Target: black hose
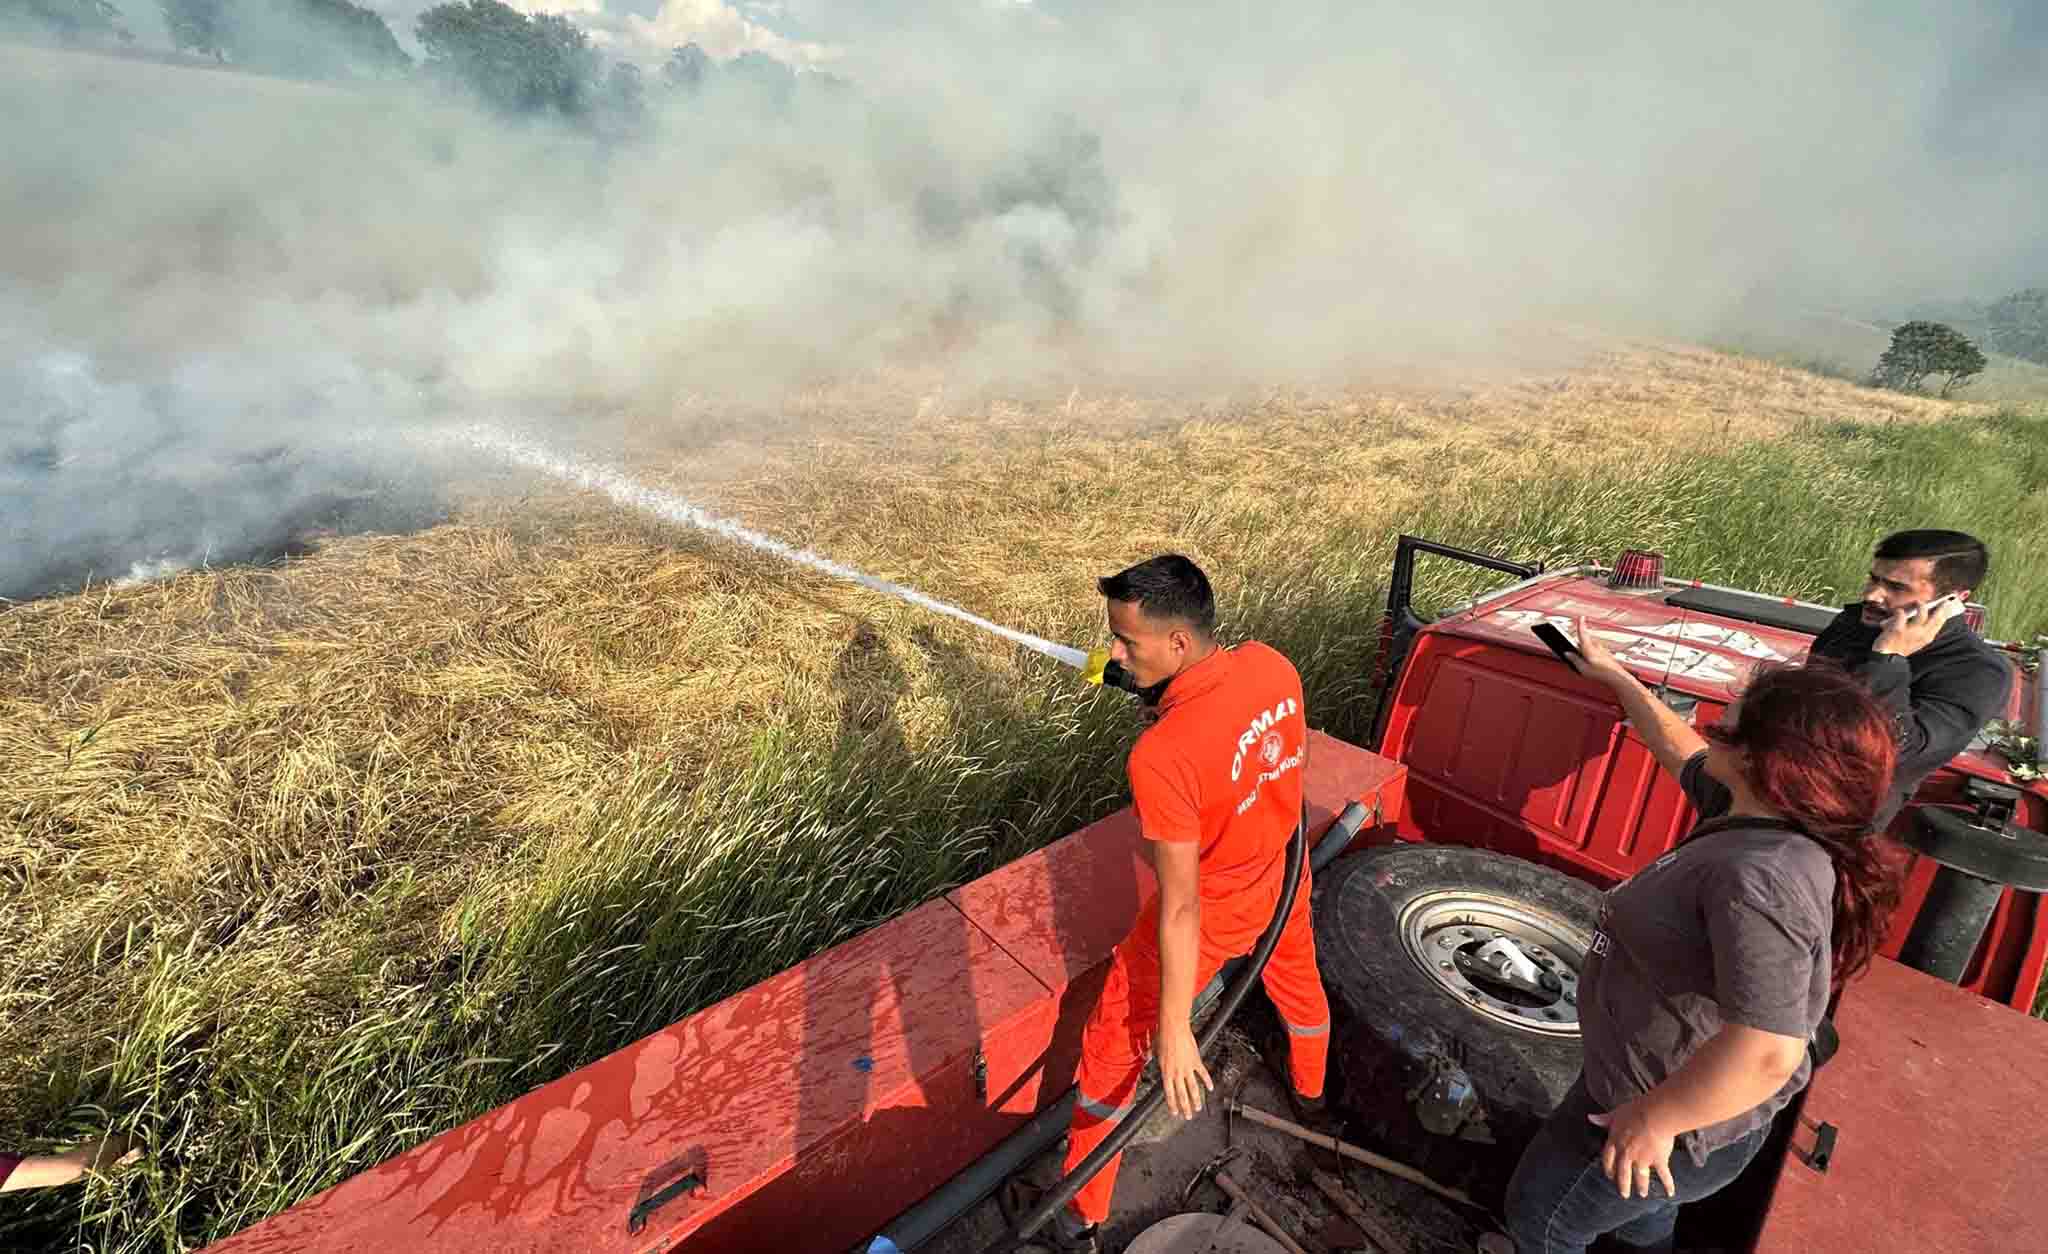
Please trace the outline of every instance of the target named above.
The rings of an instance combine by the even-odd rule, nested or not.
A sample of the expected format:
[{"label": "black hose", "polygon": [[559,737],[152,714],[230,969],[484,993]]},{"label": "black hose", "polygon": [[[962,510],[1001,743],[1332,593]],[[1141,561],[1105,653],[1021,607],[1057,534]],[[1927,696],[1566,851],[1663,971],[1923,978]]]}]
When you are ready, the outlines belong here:
[{"label": "black hose", "polygon": [[[1072,1199],[1112,1157],[1119,1153],[1166,1096],[1163,1083],[1139,1100],[1104,1141],[1041,1199],[1038,1205],[1007,1234],[985,1249],[982,1254],[1011,1254],[1032,1237],[1064,1205]],[[1304,798],[1302,818],[1287,846],[1282,891],[1275,912],[1234,983],[1225,991],[1212,1018],[1198,1038],[1198,1051],[1205,1059],[1255,981],[1261,976],[1291,913],[1298,892],[1306,855],[1307,812]]]}]

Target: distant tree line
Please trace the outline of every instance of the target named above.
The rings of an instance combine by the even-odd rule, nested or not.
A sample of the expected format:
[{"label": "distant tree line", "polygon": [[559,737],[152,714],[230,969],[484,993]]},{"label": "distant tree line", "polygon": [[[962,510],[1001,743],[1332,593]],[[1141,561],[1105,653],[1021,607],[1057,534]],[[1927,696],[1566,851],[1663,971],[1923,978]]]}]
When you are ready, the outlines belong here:
[{"label": "distant tree line", "polygon": [[419,17],[415,30],[426,57],[425,72],[473,91],[485,104],[510,115],[552,112],[573,116],[587,112],[600,83],[602,62],[583,29],[557,14],[525,15],[496,0],[469,0],[430,8]]},{"label": "distant tree line", "polygon": [[2048,366],[2048,288],[2034,287],[2012,293],[1989,305],[1985,312],[1985,339],[1995,351]]},{"label": "distant tree line", "polygon": [[1867,379],[1871,385],[1917,392],[1928,379],[1941,379],[1940,395],[1948,396],[1965,386],[1990,364],[1980,344],[1997,353],[2048,366],[2048,288],[2036,286],[2015,291],[1987,304],[1974,302],[1924,303],[1910,310],[1911,320],[1893,326],[1892,340]]},{"label": "distant tree line", "polygon": [[[637,120],[647,109],[650,91],[693,94],[716,86],[754,93],[765,107],[779,107],[801,88],[797,72],[782,62],[755,51],[718,64],[694,43],[677,47],[655,77],[628,62],[606,63],[584,30],[560,15],[523,13],[498,0],[451,0],[421,13],[414,28],[424,58],[417,65],[401,46],[380,14],[351,0],[158,0],[175,49],[254,70],[308,79],[335,80],[418,77],[461,90],[499,114],[599,121]],[[132,38],[112,0],[0,0],[0,28],[30,29],[76,42]],[[812,74],[804,77],[819,86],[843,86],[832,76]]]},{"label": "distant tree line", "polygon": [[[425,58],[421,73],[467,90],[495,110],[513,116],[553,114],[568,118],[637,118],[647,105],[650,86],[639,66],[624,61],[606,65],[582,29],[559,15],[526,15],[497,0],[453,0],[422,13],[415,27]],[[751,50],[724,64],[715,63],[696,43],[676,47],[661,68],[654,91],[694,93],[716,86],[754,93],[765,107],[781,107],[801,88],[798,74],[788,64]],[[844,86],[840,79],[812,73],[803,79],[821,86]]]},{"label": "distant tree line", "polygon": [[2035,286],[2017,290],[1989,303],[1962,301],[1943,304],[1925,303],[1904,311],[1907,318],[1947,325],[1990,351],[2048,366],[2048,287]]},{"label": "distant tree line", "polygon": [[110,0],[0,0],[0,30],[52,35],[70,42],[114,38],[131,43],[134,35],[120,22],[120,12]]},{"label": "distant tree line", "polygon": [[330,79],[391,76],[407,72],[413,65],[380,15],[349,0],[159,0],[175,48],[254,69],[303,78]]}]

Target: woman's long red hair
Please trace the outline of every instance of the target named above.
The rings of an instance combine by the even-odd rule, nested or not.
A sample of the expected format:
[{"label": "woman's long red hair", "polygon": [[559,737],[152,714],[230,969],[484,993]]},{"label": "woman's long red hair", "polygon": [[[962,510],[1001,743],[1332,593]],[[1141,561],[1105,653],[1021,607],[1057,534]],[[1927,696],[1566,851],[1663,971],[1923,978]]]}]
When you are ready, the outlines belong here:
[{"label": "woman's long red hair", "polygon": [[1835,909],[1832,928],[1833,976],[1837,989],[1868,967],[1899,901],[1902,866],[1871,827],[1889,792],[1896,763],[1895,725],[1891,716],[1861,682],[1829,662],[1813,662],[1803,666],[1762,666],[1740,696],[1734,725],[1702,729],[1708,739],[1746,754],[1748,782],[1760,801],[1795,822],[1826,849],[1836,870]]}]

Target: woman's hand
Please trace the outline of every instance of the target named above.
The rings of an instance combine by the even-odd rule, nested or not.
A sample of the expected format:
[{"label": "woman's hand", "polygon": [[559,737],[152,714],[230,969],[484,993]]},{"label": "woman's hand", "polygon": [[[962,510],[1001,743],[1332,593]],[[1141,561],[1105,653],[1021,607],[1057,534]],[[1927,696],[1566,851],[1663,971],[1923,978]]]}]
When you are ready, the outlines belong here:
[{"label": "woman's hand", "polygon": [[1665,1198],[1675,1198],[1676,1188],[1668,1165],[1675,1141],[1675,1134],[1667,1134],[1656,1124],[1641,1098],[1606,1114],[1593,1113],[1587,1116],[1592,1123],[1606,1129],[1608,1134],[1602,1154],[1602,1167],[1623,1198],[1650,1197],[1650,1182],[1654,1178],[1663,1184]]},{"label": "woman's hand", "polygon": [[1174,1115],[1184,1120],[1190,1119],[1202,1109],[1204,1088],[1213,1090],[1213,1082],[1201,1058],[1197,1041],[1190,1025],[1182,1022],[1176,1025],[1162,1025],[1156,1048],[1157,1059],[1169,1109]]},{"label": "woman's hand", "polygon": [[1583,616],[1573,619],[1580,659],[1573,662],[1574,669],[1584,676],[1612,685],[1615,679],[1632,680],[1633,676],[1605,645],[1588,629]]}]

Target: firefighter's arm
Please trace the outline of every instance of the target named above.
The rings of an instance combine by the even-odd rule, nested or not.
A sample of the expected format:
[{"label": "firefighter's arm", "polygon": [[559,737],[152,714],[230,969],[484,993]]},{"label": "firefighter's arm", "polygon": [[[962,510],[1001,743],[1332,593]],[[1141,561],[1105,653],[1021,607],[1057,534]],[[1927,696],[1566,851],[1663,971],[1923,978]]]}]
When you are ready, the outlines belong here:
[{"label": "firefighter's arm", "polygon": [[1201,1109],[1203,1086],[1213,1087],[1200,1059],[1191,1023],[1199,948],[1200,908],[1198,870],[1201,833],[1197,783],[1187,761],[1147,734],[1135,748],[1129,762],[1129,773],[1140,830],[1151,850],[1156,879],[1160,961],[1159,1020],[1153,1043],[1170,1111],[1189,1119]]},{"label": "firefighter's arm", "polygon": [[82,1178],[88,1171],[108,1173],[115,1167],[134,1163],[143,1153],[126,1135],[115,1133],[56,1154],[25,1156],[0,1183],[0,1192],[67,1185]]},{"label": "firefighter's arm", "polygon": [[1159,892],[1160,1012],[1155,1046],[1169,1109],[1181,1118],[1190,1118],[1201,1110],[1203,1090],[1214,1085],[1202,1062],[1191,1023],[1199,947],[1200,907],[1198,887],[1198,845],[1195,841],[1151,841]]}]

